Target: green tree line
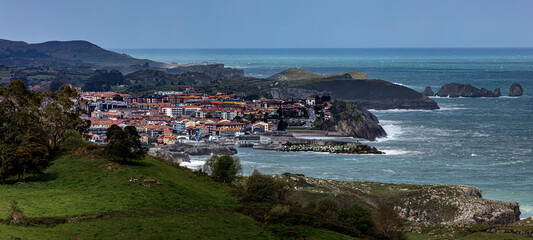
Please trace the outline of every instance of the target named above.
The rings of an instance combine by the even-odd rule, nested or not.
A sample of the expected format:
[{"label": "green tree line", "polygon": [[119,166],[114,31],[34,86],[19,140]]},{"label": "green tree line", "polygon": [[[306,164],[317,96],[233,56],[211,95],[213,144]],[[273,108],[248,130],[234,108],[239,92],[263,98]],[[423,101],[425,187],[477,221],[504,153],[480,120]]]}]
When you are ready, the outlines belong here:
[{"label": "green tree line", "polygon": [[64,133],[71,129],[81,133],[91,125],[89,121],[82,120],[79,116],[85,111],[84,104],[75,90],[67,86],[61,87],[56,92],[39,93],[33,92],[27,89],[22,81],[17,80],[11,82],[6,86],[0,85],[0,177],[2,184],[10,177],[18,176],[18,180],[25,182],[27,174],[39,173],[50,164],[50,160],[59,153],[59,144]]}]

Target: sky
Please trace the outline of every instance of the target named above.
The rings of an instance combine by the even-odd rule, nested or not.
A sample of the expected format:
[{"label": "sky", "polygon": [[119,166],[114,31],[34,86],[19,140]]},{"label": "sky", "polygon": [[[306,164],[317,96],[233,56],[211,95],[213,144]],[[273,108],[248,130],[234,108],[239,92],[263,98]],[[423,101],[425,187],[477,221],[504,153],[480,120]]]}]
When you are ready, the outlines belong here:
[{"label": "sky", "polygon": [[108,49],[125,48],[351,48],[458,47],[533,47],[533,0],[404,0],[369,0],[365,1],[351,0],[272,0],[268,1],[252,0],[175,0],[171,1],[125,0],[94,0],[86,1],[64,0],[0,0],[0,38],[34,43],[55,40],[86,40]]}]

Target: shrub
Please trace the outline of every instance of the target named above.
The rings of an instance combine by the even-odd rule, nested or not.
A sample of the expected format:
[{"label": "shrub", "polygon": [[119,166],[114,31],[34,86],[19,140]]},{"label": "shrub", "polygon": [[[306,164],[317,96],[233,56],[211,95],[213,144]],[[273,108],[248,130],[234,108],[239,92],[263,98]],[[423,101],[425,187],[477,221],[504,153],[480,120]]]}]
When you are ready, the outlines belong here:
[{"label": "shrub", "polygon": [[231,183],[235,179],[237,175],[242,169],[239,159],[236,156],[235,158],[229,155],[219,156],[215,155],[208,159],[204,165],[204,171],[211,174],[211,175],[215,180],[220,181],[227,183]]},{"label": "shrub", "polygon": [[24,222],[25,217],[22,210],[18,207],[18,202],[14,200],[11,203],[11,210],[10,219],[12,223],[19,224]]},{"label": "shrub", "polygon": [[311,200],[305,207],[305,209],[310,210],[316,211],[317,207],[317,205],[316,201]]},{"label": "shrub", "polygon": [[282,217],[287,214],[288,214],[290,209],[289,206],[281,205],[283,204],[277,204],[279,205],[275,205],[270,211],[270,215],[273,217],[278,218]]},{"label": "shrub", "polygon": [[277,179],[275,180],[276,186],[276,190],[277,198],[282,202],[286,200],[289,194],[293,189],[292,190],[292,185],[289,181],[282,179]]},{"label": "shrub", "polygon": [[372,214],[369,209],[364,207],[357,204],[355,204],[350,208],[342,210],[339,216],[339,220],[344,223],[348,224],[362,231],[362,232],[366,232],[373,227],[373,223]]},{"label": "shrub", "polygon": [[275,202],[277,195],[277,190],[276,181],[272,177],[264,175],[255,170],[250,177],[246,180],[245,187],[245,191],[247,200],[251,201],[262,202]]},{"label": "shrub", "polygon": [[373,218],[375,227],[376,234],[381,238],[384,239],[398,240],[406,238],[404,234],[399,229],[402,225],[402,221],[396,211],[390,207],[386,205],[379,205],[376,213]]},{"label": "shrub", "polygon": [[85,146],[87,144],[86,143],[82,136],[78,131],[71,129],[63,133],[60,144],[60,147],[61,151],[70,152],[76,151],[80,148]]},{"label": "shrub", "polygon": [[334,218],[338,215],[339,209],[339,205],[338,201],[331,197],[326,197],[319,199],[317,202],[317,211],[326,215]]}]

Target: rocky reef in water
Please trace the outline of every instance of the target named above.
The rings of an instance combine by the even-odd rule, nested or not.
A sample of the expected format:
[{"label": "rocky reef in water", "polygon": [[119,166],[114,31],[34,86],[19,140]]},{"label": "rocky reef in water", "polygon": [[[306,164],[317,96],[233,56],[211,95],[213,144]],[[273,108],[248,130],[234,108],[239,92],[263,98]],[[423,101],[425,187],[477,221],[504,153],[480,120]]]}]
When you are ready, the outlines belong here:
[{"label": "rocky reef in water", "polygon": [[451,83],[443,86],[441,88],[436,94],[436,96],[443,97],[453,97],[451,98],[460,97],[500,97],[492,91],[483,88],[479,89],[469,84],[464,85],[457,83]]},{"label": "rocky reef in water", "polygon": [[347,208],[354,204],[360,204],[375,210],[379,204],[389,205],[398,212],[401,217],[407,220],[420,223],[437,224],[476,224],[499,225],[509,225],[519,221],[520,213],[518,202],[509,202],[489,200],[482,198],[481,190],[475,187],[458,185],[427,185],[395,184],[371,182],[352,182],[306,177],[300,174],[285,174],[273,176],[291,183],[295,190],[288,195],[288,199],[305,206],[311,201],[316,201],[321,198],[328,196],[335,198],[341,206]]},{"label": "rocky reef in water", "polygon": [[425,90],[421,93],[425,96],[433,96],[435,95],[433,91],[430,86],[426,86]]},{"label": "rocky reef in water", "polygon": [[[479,89],[469,84],[450,83],[441,87],[439,91],[434,95],[441,97],[453,97],[451,98],[460,97],[474,97],[472,98],[481,97],[498,97],[502,96],[500,88],[496,88],[493,92],[484,88]],[[509,96],[521,96],[523,93],[522,86],[517,83],[513,83],[510,88],[509,92]],[[422,94],[427,96],[431,96],[432,92],[430,87],[428,86]]]},{"label": "rocky reef in water", "polygon": [[509,92],[509,96],[522,96],[523,94],[523,90],[521,85],[517,83],[513,83],[510,88]]}]

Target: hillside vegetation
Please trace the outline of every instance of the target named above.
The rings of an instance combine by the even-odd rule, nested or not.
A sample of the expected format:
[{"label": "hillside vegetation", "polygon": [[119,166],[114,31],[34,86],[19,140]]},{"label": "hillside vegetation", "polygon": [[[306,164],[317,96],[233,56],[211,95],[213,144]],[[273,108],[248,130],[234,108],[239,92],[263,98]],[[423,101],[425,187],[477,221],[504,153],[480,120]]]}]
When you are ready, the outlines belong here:
[{"label": "hillside vegetation", "polygon": [[[232,210],[238,204],[238,200],[230,194],[230,188],[201,176],[196,176],[189,171],[171,166],[150,157],[128,165],[121,165],[105,159],[79,158],[68,156],[61,156],[41,176],[28,178],[29,184],[0,185],[0,217],[6,220],[11,212],[10,203],[15,199],[28,220],[28,226],[8,224],[7,220],[0,224],[0,239],[192,239],[280,239],[279,232],[283,232],[287,227],[280,225],[265,225]],[[344,235],[309,227],[291,227],[301,235],[311,239],[351,239]]]}]

